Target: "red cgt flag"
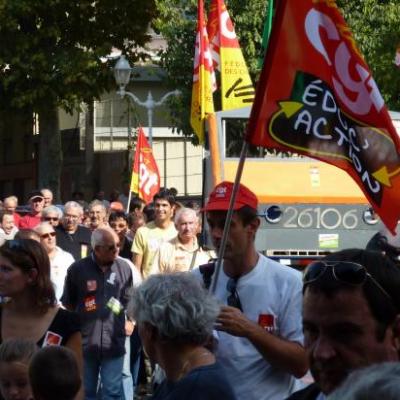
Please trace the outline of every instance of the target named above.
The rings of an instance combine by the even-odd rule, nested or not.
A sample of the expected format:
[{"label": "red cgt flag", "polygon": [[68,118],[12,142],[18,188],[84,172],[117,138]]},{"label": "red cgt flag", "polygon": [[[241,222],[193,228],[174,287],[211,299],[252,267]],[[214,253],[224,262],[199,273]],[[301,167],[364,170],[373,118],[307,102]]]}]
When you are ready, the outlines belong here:
[{"label": "red cgt flag", "polygon": [[153,196],[160,190],[160,178],[158,168],[154,158],[152,149],[149,144],[146,138],[142,127],[139,127],[137,142],[133,166],[131,184],[131,192],[137,193],[140,198],[144,200],[148,204],[153,200]]},{"label": "red cgt flag", "polygon": [[250,144],[287,151],[292,151],[322,160],[347,171],[360,187],[385,224],[393,231],[400,216],[400,137],[396,132],[377,86],[351,35],[350,31],[333,0],[280,0],[278,7],[271,37],[248,126],[246,139]]}]

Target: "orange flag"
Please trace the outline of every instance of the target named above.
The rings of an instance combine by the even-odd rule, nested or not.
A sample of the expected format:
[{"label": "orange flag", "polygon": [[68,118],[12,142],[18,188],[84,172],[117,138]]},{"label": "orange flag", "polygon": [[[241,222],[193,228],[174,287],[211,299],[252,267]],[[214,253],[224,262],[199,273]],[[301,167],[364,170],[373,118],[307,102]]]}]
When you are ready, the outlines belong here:
[{"label": "orange flag", "polygon": [[211,0],[209,16],[207,28],[214,66],[214,68],[220,70],[221,82],[222,110],[228,110],[246,107],[252,104],[255,92],[235,31],[233,24],[223,0]]},{"label": "orange flag", "polygon": [[246,140],[253,145],[300,153],[334,165],[346,171],[360,187],[375,210],[389,229],[393,232],[400,217],[400,139],[392,122],[376,83],[355,42],[335,2],[306,0],[279,0],[278,6],[264,65],[257,87],[257,92],[247,130]]},{"label": "orange flag", "polygon": [[205,22],[204,17],[204,9],[203,0],[198,0],[198,22],[195,49],[194,64],[193,85],[192,92],[191,115],[190,121],[193,129],[198,137],[200,143],[204,143],[204,125],[207,114],[214,113],[214,106],[212,92],[216,89],[215,78]]},{"label": "orange flag", "polygon": [[139,127],[137,142],[133,166],[131,184],[131,192],[137,193],[140,198],[144,200],[148,204],[153,200],[153,196],[160,190],[160,178],[158,168],[154,158],[152,149],[149,144],[146,138],[142,127]]}]

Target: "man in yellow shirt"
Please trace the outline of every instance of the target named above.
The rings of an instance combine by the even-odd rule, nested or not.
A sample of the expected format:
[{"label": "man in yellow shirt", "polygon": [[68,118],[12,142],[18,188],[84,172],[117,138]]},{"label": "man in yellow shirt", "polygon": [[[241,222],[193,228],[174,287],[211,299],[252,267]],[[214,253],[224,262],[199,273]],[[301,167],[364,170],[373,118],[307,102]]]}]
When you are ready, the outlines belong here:
[{"label": "man in yellow shirt", "polygon": [[189,271],[194,267],[208,263],[210,259],[215,257],[214,253],[203,250],[199,245],[197,239],[196,234],[198,230],[199,219],[196,211],[190,208],[181,208],[176,212],[175,219],[175,226],[178,232],[177,236],[173,239],[167,242],[162,243],[154,259],[150,274],[162,273],[181,272]]},{"label": "man in yellow shirt", "polygon": [[156,253],[162,243],[176,237],[177,233],[173,221],[173,217],[175,206],[175,199],[169,190],[163,190],[154,196],[155,219],[137,230],[132,247],[133,257],[133,263],[140,272],[143,278],[147,278],[150,272],[151,267]]}]

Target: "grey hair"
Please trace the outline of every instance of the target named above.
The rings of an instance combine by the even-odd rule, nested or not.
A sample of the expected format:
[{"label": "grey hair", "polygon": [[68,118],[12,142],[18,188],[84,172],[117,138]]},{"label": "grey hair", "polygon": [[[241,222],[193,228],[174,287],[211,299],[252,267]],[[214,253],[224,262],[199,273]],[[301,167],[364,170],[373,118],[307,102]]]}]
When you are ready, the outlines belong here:
[{"label": "grey hair", "polygon": [[213,326],[216,318],[219,313],[219,306],[216,300],[202,287],[200,283],[191,273],[174,273],[172,274],[165,274],[153,275],[146,279],[134,292],[128,307],[128,314],[139,324],[144,322],[148,323],[156,328],[161,339],[184,344],[204,344],[212,333]]},{"label": "grey hair", "polygon": [[361,369],[355,371],[350,374],[338,389],[331,393],[326,400],[362,400],[366,399],[371,400],[396,400],[400,399],[400,362],[386,362],[377,364]]},{"label": "grey hair", "polygon": [[65,203],[64,207],[64,211],[71,208],[75,208],[79,210],[80,215],[84,215],[83,214],[84,211],[82,206],[78,203],[74,201],[70,201],[66,203]]},{"label": "grey hair", "polygon": [[58,207],[54,205],[50,205],[50,206],[45,207],[42,212],[42,216],[45,217],[49,214],[52,213],[57,213],[59,219],[61,219],[63,217],[63,213],[61,209]]},{"label": "grey hair", "polygon": [[40,234],[43,230],[45,228],[50,227],[54,229],[52,225],[47,221],[43,221],[33,228],[34,231]]},{"label": "grey hair", "polygon": [[94,230],[91,235],[91,246],[93,250],[94,248],[98,246],[103,244],[104,243],[104,239],[107,234],[107,233],[111,235],[112,236],[116,235],[114,231],[109,227],[103,227]]},{"label": "grey hair", "polygon": [[53,198],[53,192],[48,188],[43,188],[40,190],[43,196],[44,196],[45,192],[50,193]]},{"label": "grey hair", "polygon": [[106,214],[107,210],[107,209],[102,201],[96,199],[94,200],[90,203],[88,207],[89,211],[95,206],[101,206]]},{"label": "grey hair", "polygon": [[186,214],[190,214],[196,218],[198,218],[198,214],[197,213],[194,209],[185,207],[181,207],[183,208],[180,208],[176,211],[174,220],[175,224],[178,224],[181,217]]},{"label": "grey hair", "polygon": [[18,204],[18,198],[16,196],[12,195],[3,199],[3,203],[7,201],[8,200],[14,201],[14,202]]},{"label": "grey hair", "polygon": [[0,362],[8,362],[6,363],[15,362],[22,362],[24,361],[29,362],[34,354],[38,349],[38,348],[35,342],[31,340],[20,338],[15,338],[11,339],[4,340],[0,347]]}]

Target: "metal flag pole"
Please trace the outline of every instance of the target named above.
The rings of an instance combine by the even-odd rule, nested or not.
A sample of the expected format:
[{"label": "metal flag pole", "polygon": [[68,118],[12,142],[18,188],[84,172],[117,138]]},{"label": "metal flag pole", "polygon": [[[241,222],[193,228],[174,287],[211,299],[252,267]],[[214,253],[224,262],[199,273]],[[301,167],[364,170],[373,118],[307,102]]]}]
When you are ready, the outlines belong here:
[{"label": "metal flag pole", "polygon": [[215,271],[213,275],[210,291],[213,295],[215,293],[216,285],[221,267],[223,258],[225,251],[232,218],[233,214],[233,208],[235,203],[238,190],[243,170],[248,148],[248,144],[244,139],[243,143],[237,170],[231,197],[227,214],[225,222],[223,234],[218,254],[218,258],[216,264]]}]

